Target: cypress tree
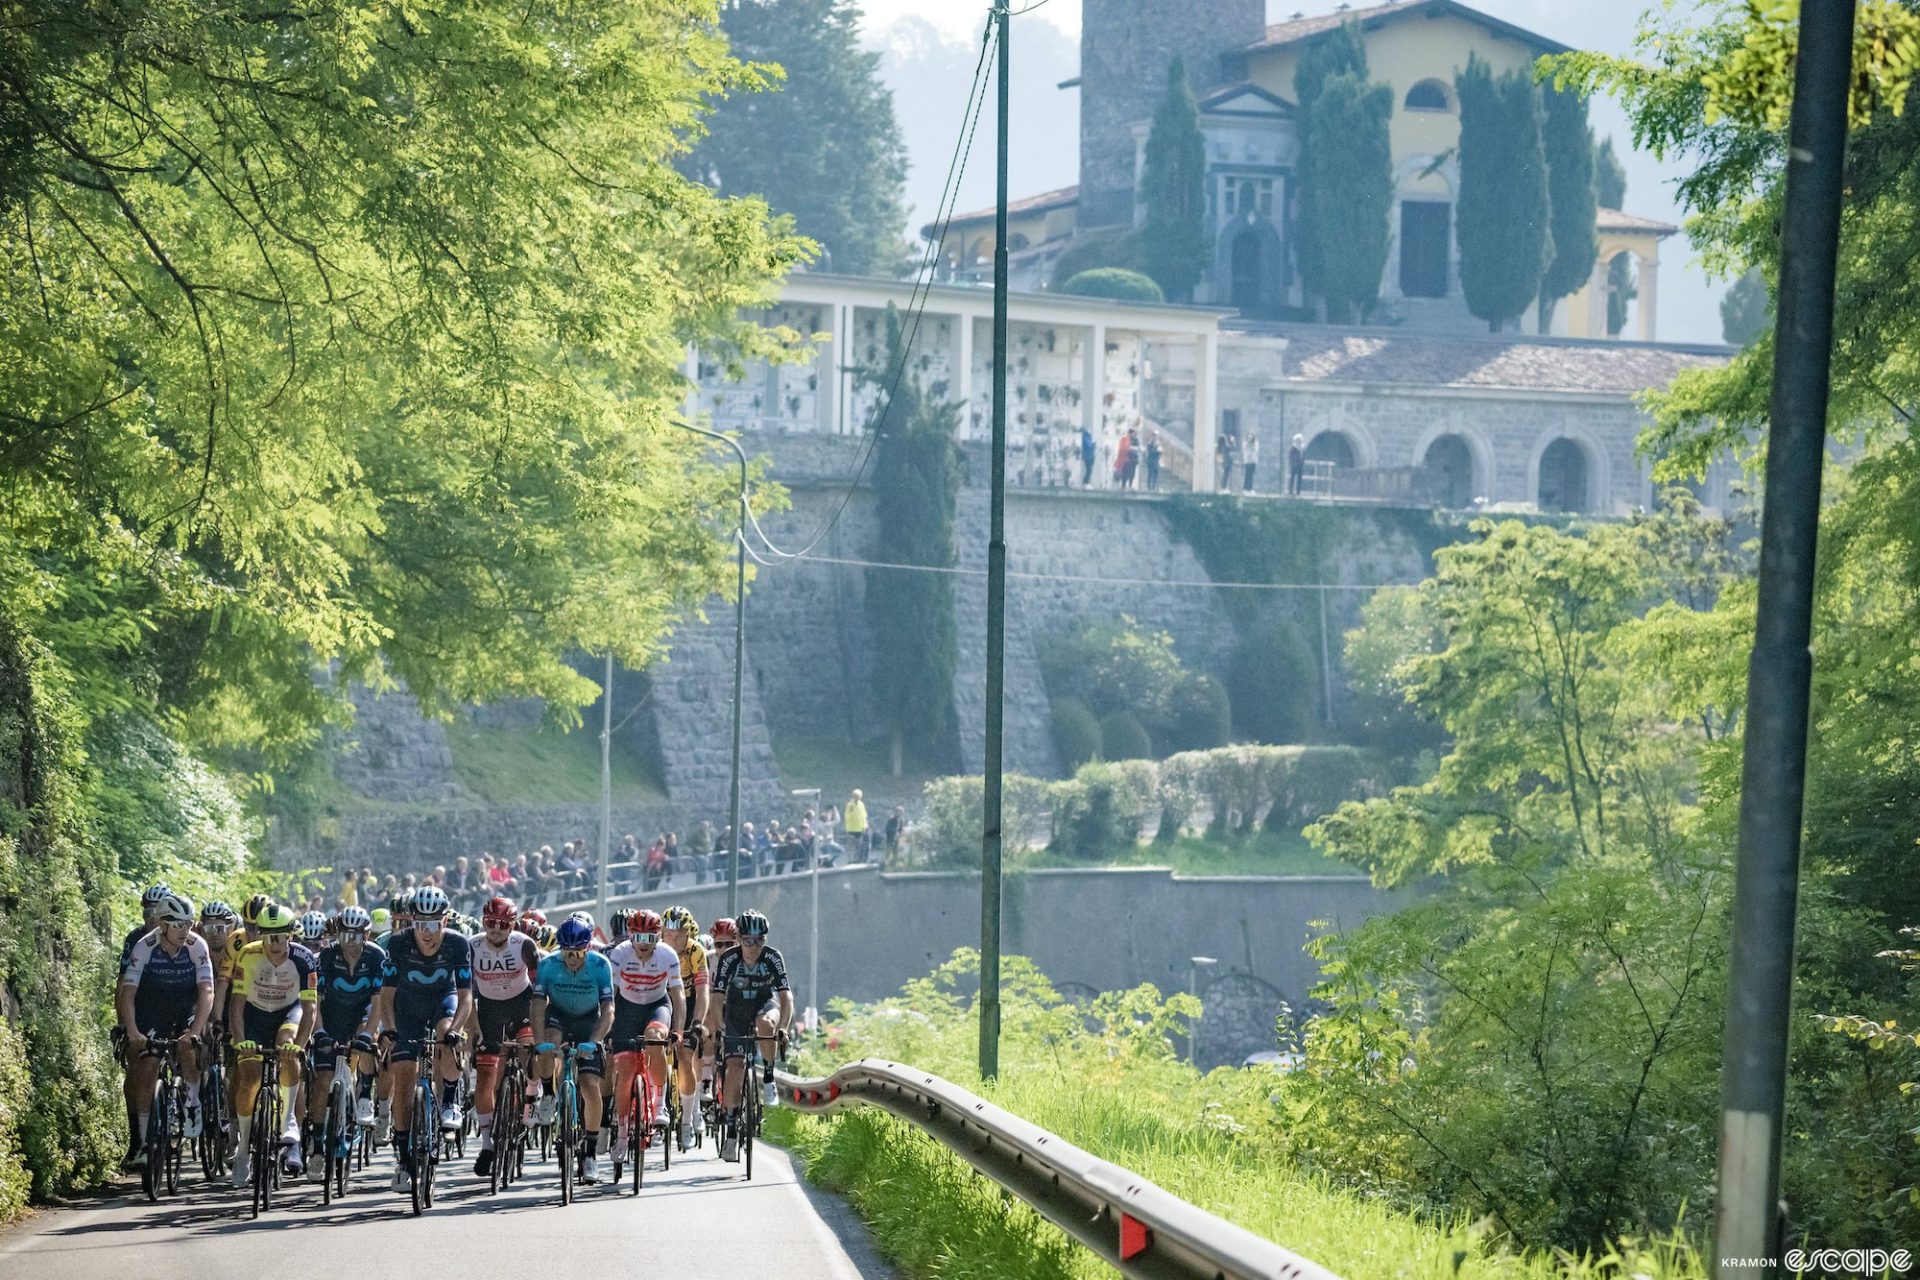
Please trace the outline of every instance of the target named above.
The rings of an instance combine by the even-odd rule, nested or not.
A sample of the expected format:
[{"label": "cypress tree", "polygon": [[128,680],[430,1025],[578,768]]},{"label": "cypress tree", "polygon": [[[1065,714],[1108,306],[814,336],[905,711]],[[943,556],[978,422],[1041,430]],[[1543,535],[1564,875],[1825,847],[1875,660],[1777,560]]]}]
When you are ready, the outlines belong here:
[{"label": "cypress tree", "polygon": [[1538,97],[1530,78],[1517,70],[1495,79],[1487,64],[1474,55],[1456,81],[1461,123],[1459,151],[1460,189],[1457,204],[1457,231],[1462,289],[1470,311],[1497,332],[1536,300],[1552,252],[1546,165],[1541,139]]},{"label": "cypress tree", "polygon": [[[954,524],[960,465],[956,441],[961,405],[932,399],[909,370],[897,312],[888,308],[886,366],[861,375],[881,392],[873,429],[878,433],[872,481],[880,527],[875,559],[946,568],[954,563]],[[892,769],[899,776],[907,749],[945,768],[952,753],[952,688],[957,659],[957,633],[950,575],[871,567],[866,574],[865,613],[870,629],[881,639],[874,647],[873,686],[879,717],[889,732]]]},{"label": "cypress tree", "polygon": [[1145,271],[1159,284],[1168,301],[1189,302],[1212,257],[1206,225],[1204,140],[1200,131],[1198,107],[1181,58],[1170,61],[1166,93],[1156,110],[1146,144],[1142,176],[1143,193],[1146,205],[1142,242]]},{"label": "cypress tree", "polygon": [[[1608,138],[1600,143],[1594,154],[1594,186],[1598,208],[1616,210],[1623,208],[1627,184],[1625,171]],[[1619,334],[1625,327],[1627,304],[1637,295],[1631,256],[1623,253],[1614,256],[1608,263],[1607,334]]]},{"label": "cypress tree", "polygon": [[1334,324],[1362,320],[1376,301],[1389,250],[1393,186],[1389,124],[1394,98],[1388,85],[1366,82],[1364,74],[1344,73],[1328,79],[1319,87],[1307,131],[1312,167],[1305,170],[1300,203],[1302,218],[1314,228],[1314,287],[1326,304],[1326,319]]},{"label": "cypress tree", "polygon": [[[1338,173],[1343,145],[1337,145],[1321,159],[1316,158],[1312,120],[1316,105],[1328,81],[1341,76],[1356,76],[1364,80],[1368,72],[1364,44],[1357,23],[1347,21],[1305,51],[1295,75],[1297,157],[1294,241],[1296,266],[1308,297],[1325,297],[1326,289],[1325,245],[1328,237],[1321,228],[1330,224],[1320,211],[1330,203],[1316,199],[1314,192],[1323,166]],[[1330,223],[1337,226],[1340,217],[1336,214]],[[1392,179],[1388,157],[1388,182]]]},{"label": "cypress tree", "polygon": [[1598,250],[1595,234],[1596,203],[1593,136],[1587,120],[1587,101],[1583,94],[1543,86],[1542,142],[1547,162],[1553,250],[1540,291],[1539,330],[1549,332],[1556,302],[1590,282]]}]

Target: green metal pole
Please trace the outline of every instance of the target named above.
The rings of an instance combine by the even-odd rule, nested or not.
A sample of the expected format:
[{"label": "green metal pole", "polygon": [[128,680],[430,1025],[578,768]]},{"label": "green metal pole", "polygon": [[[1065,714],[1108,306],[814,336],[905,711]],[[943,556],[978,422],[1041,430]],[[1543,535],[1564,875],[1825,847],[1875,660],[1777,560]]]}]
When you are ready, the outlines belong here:
[{"label": "green metal pole", "polygon": [[1781,1275],[1784,1225],[1780,1170],[1788,1058],[1812,659],[1810,644],[1852,52],[1855,0],[1812,0],[1801,8],[1781,231],[1781,266],[1767,448],[1755,641],[1750,660],[1722,1085],[1722,1108],[1714,1261],[1719,1280]]},{"label": "green metal pole", "polygon": [[983,847],[982,864],[979,1068],[983,1080],[997,1076],[999,1055],[1002,886],[1002,749],[1006,554],[1004,521],[1007,394],[1008,266],[1007,231],[1009,123],[1009,9],[1004,0],[993,11],[998,25],[998,80],[996,244],[994,258],[990,529],[988,571]]}]

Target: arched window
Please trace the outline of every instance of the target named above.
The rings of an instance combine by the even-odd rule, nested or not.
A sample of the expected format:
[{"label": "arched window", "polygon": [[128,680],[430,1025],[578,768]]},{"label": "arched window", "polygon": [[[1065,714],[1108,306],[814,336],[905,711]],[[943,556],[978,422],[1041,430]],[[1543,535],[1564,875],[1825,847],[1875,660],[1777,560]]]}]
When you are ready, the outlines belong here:
[{"label": "arched window", "polygon": [[1450,112],[1453,108],[1451,94],[1443,81],[1428,79],[1417,83],[1408,90],[1404,102],[1405,110],[1412,111]]},{"label": "arched window", "polygon": [[1588,504],[1588,463],[1585,451],[1573,440],[1561,437],[1549,444],[1540,459],[1539,468],[1537,503],[1543,511],[1576,513],[1586,511]]},{"label": "arched window", "polygon": [[1428,447],[1421,463],[1427,493],[1431,500],[1443,507],[1457,509],[1471,506],[1474,497],[1475,471],[1471,449],[1463,437],[1452,433],[1435,439]]},{"label": "arched window", "polygon": [[1304,460],[1308,462],[1331,462],[1339,469],[1349,469],[1355,466],[1356,453],[1353,443],[1345,433],[1337,431],[1325,431],[1314,436],[1308,443],[1304,451]]},{"label": "arched window", "polygon": [[1262,239],[1256,228],[1250,227],[1241,231],[1233,240],[1230,252],[1230,305],[1244,312],[1251,313],[1259,311],[1262,305],[1262,283],[1266,273]]}]

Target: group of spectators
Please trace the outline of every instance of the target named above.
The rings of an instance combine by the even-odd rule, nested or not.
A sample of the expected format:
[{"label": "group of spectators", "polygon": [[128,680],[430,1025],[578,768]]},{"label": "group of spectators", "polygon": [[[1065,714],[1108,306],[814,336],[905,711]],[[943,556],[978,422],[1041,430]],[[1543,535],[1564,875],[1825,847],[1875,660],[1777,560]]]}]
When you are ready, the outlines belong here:
[{"label": "group of spectators", "polygon": [[[600,871],[593,844],[583,836],[563,841],[557,853],[550,844],[514,856],[485,852],[422,872],[377,874],[371,866],[343,871],[328,893],[315,893],[310,910],[357,904],[371,908],[385,904],[393,897],[431,883],[447,893],[456,910],[475,915],[492,895],[509,896],[522,906],[542,908],[593,896]],[[809,807],[794,821],[740,822],[739,873],[741,880],[805,871],[817,863],[823,867],[872,861],[884,847],[889,858],[897,854],[906,823],[903,809],[897,807],[877,831],[872,825],[861,789],[853,789],[844,811],[831,803],[818,811]],[[607,867],[611,890],[620,894],[726,881],[732,873],[735,843],[730,826],[703,821],[685,834],[662,830],[644,847],[633,832],[622,836]]]}]

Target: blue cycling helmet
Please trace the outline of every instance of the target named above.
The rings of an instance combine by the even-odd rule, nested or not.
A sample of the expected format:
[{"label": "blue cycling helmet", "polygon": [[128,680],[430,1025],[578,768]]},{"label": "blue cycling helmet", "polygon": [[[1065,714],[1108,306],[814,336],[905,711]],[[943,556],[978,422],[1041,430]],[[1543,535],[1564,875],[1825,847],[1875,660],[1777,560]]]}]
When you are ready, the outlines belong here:
[{"label": "blue cycling helmet", "polygon": [[593,937],[591,928],[583,922],[573,919],[569,919],[560,925],[557,932],[557,943],[560,948],[572,950],[589,947]]}]

